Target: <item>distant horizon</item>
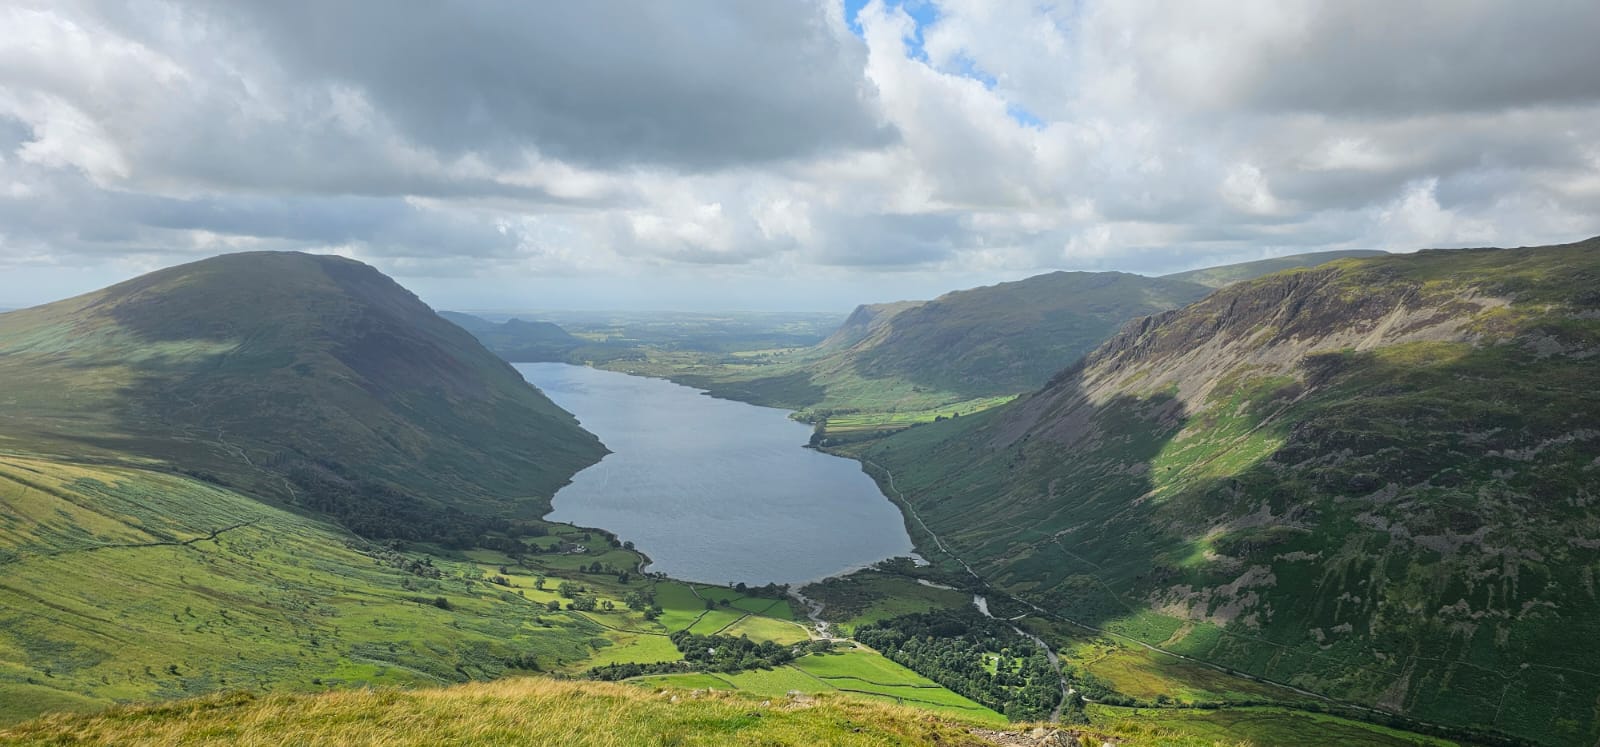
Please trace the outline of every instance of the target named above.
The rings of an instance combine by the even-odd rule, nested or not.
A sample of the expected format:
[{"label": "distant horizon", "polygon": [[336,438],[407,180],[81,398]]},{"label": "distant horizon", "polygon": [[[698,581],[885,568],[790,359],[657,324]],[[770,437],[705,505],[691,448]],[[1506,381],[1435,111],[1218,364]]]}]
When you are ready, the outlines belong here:
[{"label": "distant horizon", "polygon": [[[451,279],[402,276],[383,269],[380,263],[372,263],[436,310],[496,314],[537,313],[648,313],[652,312],[694,314],[740,313],[761,314],[847,314],[859,306],[910,301],[926,301],[947,293],[1021,280],[1055,272],[1121,272],[1149,277],[1159,277],[1201,269],[1308,254],[1347,251],[1383,251],[1391,253],[1410,253],[1393,249],[1328,249],[1315,252],[1289,252],[1203,263],[1160,272],[1138,271],[1113,268],[1082,269],[1076,268],[1047,268],[996,274],[983,278],[948,275],[921,275],[908,287],[928,289],[923,295],[865,297],[854,301],[842,297],[834,305],[806,307],[775,306],[683,305],[670,302],[659,305],[606,305],[606,301],[583,305],[523,305],[506,292],[491,305],[472,305],[483,301],[467,301],[471,290],[459,290],[458,286],[472,286],[472,281],[458,283]],[[0,299],[0,313],[48,304],[85,294],[155,271],[236,252],[221,252],[215,255],[189,258],[117,276],[106,273],[98,275],[101,281],[92,281],[76,275],[74,288],[63,294],[34,300],[12,298]],[[585,281],[560,276],[529,281],[562,285]],[[584,298],[614,299],[628,292],[600,292]],[[321,255],[348,256],[337,252],[323,252],[298,249],[283,249]],[[429,286],[449,286],[441,292],[429,292]],[[725,289],[711,297],[734,295]],[[614,278],[614,282],[632,282],[630,278]],[[879,285],[880,278],[874,278],[867,285]],[[945,281],[965,284],[941,285]],[[538,291],[530,291],[527,296],[536,296]],[[863,296],[872,291],[863,287]],[[1471,248],[1467,247],[1429,247],[1434,248]]]}]

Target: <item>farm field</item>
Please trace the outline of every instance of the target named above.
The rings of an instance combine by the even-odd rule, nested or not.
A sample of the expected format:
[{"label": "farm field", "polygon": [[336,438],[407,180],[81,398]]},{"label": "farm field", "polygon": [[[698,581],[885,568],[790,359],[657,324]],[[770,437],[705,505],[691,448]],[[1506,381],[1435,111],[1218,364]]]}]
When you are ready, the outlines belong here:
[{"label": "farm field", "polygon": [[967,416],[1007,403],[1015,399],[1015,394],[966,400],[932,408],[889,412],[867,411],[823,416],[819,415],[821,431],[825,436],[839,437],[878,433],[888,433],[916,425],[954,417]]},{"label": "farm field", "polygon": [[865,570],[844,577],[828,579],[805,587],[801,592],[824,605],[822,616],[842,634],[850,635],[859,625],[909,614],[943,608],[956,609],[972,605],[972,596],[965,592],[927,586],[905,576],[874,570]]},{"label": "farm field", "polygon": [[853,698],[901,703],[982,723],[1006,723],[1003,716],[967,699],[868,649],[855,648],[823,654],[810,654],[787,665],[767,670],[751,670],[729,674],[696,673],[641,677],[628,681],[641,686],[687,689],[727,689],[767,697],[780,697],[792,692],[809,693],[840,693]]}]

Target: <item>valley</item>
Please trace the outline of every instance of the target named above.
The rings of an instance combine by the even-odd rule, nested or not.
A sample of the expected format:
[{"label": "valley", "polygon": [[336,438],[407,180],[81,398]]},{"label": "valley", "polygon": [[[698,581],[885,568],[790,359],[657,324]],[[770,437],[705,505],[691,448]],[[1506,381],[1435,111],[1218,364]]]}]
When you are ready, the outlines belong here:
[{"label": "valley", "polygon": [[[970,736],[1031,721],[1141,743],[1505,744],[1563,738],[1562,723],[1534,727],[1539,712],[1585,692],[1580,667],[1542,663],[1531,648],[1499,653],[1408,628],[1383,607],[1427,593],[1406,582],[1406,568],[1456,568],[1461,557],[1376,555],[1397,589],[1357,628],[1371,540],[1356,539],[1385,513],[1349,514],[1360,490],[1396,491],[1363,476],[1400,473],[1358,449],[1407,449],[1382,419],[1400,411],[1452,444],[1509,453],[1535,487],[1560,474],[1579,475],[1587,438],[1542,401],[1587,408],[1586,246],[1347,259],[1228,284],[1188,305],[1132,321],[1036,389],[1010,392],[896,378],[829,378],[828,351],[856,347],[878,317],[860,313],[810,348],[724,348],[718,355],[650,348],[595,364],[709,387],[710,397],[672,383],[559,362],[506,365],[460,343],[452,326],[428,333],[448,353],[407,361],[451,373],[444,392],[427,376],[403,379],[339,341],[340,328],[313,324],[295,347],[251,334],[249,322],[104,314],[105,300],[75,301],[0,317],[7,365],[41,394],[7,399],[18,424],[0,444],[6,607],[0,675],[4,720],[229,691],[300,693],[540,677],[622,681],[635,698],[756,698],[913,707]],[[328,411],[357,414],[379,432],[412,418],[437,438],[487,397],[538,395],[545,428],[573,429],[551,445],[570,477],[505,495],[504,469],[461,466],[413,482],[398,439],[345,438],[340,455],[309,458],[274,417],[203,431],[166,412],[176,398],[265,403],[273,382],[234,394],[235,378],[212,373],[268,354],[302,362],[298,375],[319,382],[328,366],[369,378],[356,399],[333,388],[288,411],[298,424],[325,424]],[[414,303],[365,277],[325,293],[371,334],[412,335],[390,320]],[[1417,526],[1388,536],[1434,550],[1478,544],[1456,491],[1404,505],[1456,505],[1435,542]],[[1351,452],[1303,479],[1280,461],[1310,434],[1339,433]],[[824,393],[792,419],[813,421],[811,433],[782,414],[725,399],[764,403],[778,380]],[[1493,669],[1499,656],[1524,664],[1493,698],[1467,675]],[[104,296],[141,310],[159,298],[160,276]],[[87,386],[112,365],[145,371],[140,389]],[[143,354],[150,329],[186,329],[178,353]],[[1524,609],[1499,627],[1515,646],[1542,629]],[[412,527],[391,518],[441,502],[446,523]],[[1487,416],[1516,436],[1448,437]],[[98,399],[51,397],[50,377],[70,377]],[[530,440],[480,429],[481,456]],[[1315,605],[1275,593],[1283,578],[1323,592]],[[1298,568],[1338,558],[1339,574],[1314,581]],[[192,295],[213,281],[193,273],[177,285]],[[1454,478],[1459,486],[1507,472],[1499,467]],[[1311,531],[1336,515],[1343,541]],[[1400,656],[1390,642],[1444,644]],[[1534,691],[1563,693],[1554,704],[1526,700]],[[424,404],[440,394],[457,402],[447,412]],[[1409,678],[1452,683],[1425,694]],[[1292,464],[1322,465],[1320,445]],[[94,716],[72,728],[119,728]],[[293,271],[346,273],[340,264]],[[791,373],[742,379],[771,366]],[[224,708],[262,708],[250,697]]]},{"label": "valley", "polygon": [[1600,3],[804,0],[645,3],[0,1],[0,745],[544,747],[1600,747],[1600,43]]}]

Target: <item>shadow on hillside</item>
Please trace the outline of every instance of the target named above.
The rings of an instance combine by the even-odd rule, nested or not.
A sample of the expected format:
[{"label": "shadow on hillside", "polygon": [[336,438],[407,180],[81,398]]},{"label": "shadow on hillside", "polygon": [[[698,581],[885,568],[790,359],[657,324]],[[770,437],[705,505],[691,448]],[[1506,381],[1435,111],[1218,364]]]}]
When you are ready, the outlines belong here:
[{"label": "shadow on hillside", "polygon": [[868,458],[889,468],[921,517],[955,551],[1001,586],[1033,590],[1030,601],[1069,613],[1076,621],[1095,626],[1129,615],[1135,606],[1123,594],[1129,584],[1157,574],[1161,559],[1185,554],[1190,543],[1160,530],[1160,504],[1146,498],[1155,486],[1148,466],[1189,421],[1182,404],[1165,394],[1146,399],[1123,397],[1096,406],[1080,389],[1080,371],[1074,368],[1058,376],[1045,390],[983,415],[920,427],[891,438],[870,452]]},{"label": "shadow on hillside", "polygon": [[[986,416],[921,428],[890,439],[868,457],[888,466],[924,521],[981,574],[1052,613],[1242,672],[1441,723],[1501,729],[1548,742],[1570,741],[1550,729],[1600,693],[1600,617],[1589,576],[1600,554],[1585,538],[1594,515],[1589,503],[1571,500],[1594,484],[1595,440],[1579,427],[1600,412],[1600,370],[1582,358],[1531,358],[1515,346],[1420,345],[1374,353],[1329,353],[1304,360],[1301,383],[1217,393],[1203,412],[1190,413],[1170,397],[1087,402],[1076,371],[1066,372],[1046,390]],[[1211,624],[1183,626],[1184,611]],[[1571,729],[1596,730],[1589,718]]]}]

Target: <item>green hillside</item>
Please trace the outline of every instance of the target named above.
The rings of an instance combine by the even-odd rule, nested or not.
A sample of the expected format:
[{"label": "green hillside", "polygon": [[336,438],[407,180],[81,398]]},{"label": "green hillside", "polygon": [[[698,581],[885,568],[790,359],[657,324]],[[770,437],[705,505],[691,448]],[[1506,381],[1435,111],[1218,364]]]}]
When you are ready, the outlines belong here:
[{"label": "green hillside", "polygon": [[565,361],[572,352],[584,344],[582,340],[570,334],[560,326],[549,322],[512,319],[502,323],[493,322],[471,315],[457,312],[443,311],[439,315],[468,331],[495,354],[510,362]]},{"label": "green hillside", "polygon": [[646,362],[628,361],[607,367],[665,377],[709,390],[713,395],[802,411],[802,416],[820,421],[839,416],[881,413],[904,413],[883,424],[882,430],[891,430],[956,412],[975,412],[1007,397],[1037,387],[1055,371],[1105,339],[1127,319],[1181,306],[1210,291],[1196,284],[1121,273],[1056,272],[1013,282],[950,293],[930,301],[867,305],[858,308],[834,334],[816,346],[800,350],[762,351],[710,361],[701,358],[664,356]]},{"label": "green hillside", "polygon": [[[604,451],[595,439],[469,336],[369,267],[337,258],[261,254],[224,257],[157,273],[86,296],[0,317],[0,368],[6,376],[0,417],[0,725],[55,711],[98,711],[113,705],[239,691],[259,694],[447,684],[537,671],[581,678],[637,665],[658,673],[661,687],[704,687],[673,634],[742,637],[785,651],[811,637],[786,598],[769,590],[737,591],[640,575],[644,557],[603,532],[538,520],[553,489]],[[1004,724],[1001,716],[867,650],[845,646],[828,653],[801,646],[777,669],[717,670],[716,681],[753,694],[781,695],[801,680],[805,691],[916,705],[977,723]],[[811,655],[877,675],[873,684],[808,675]],[[114,742],[147,740],[123,732]]]},{"label": "green hillside", "polygon": [[1229,282],[1347,257],[1384,254],[1354,251],[1306,254],[1154,278],[1119,272],[1053,272],[1017,281],[949,293],[933,300],[861,305],[827,340],[805,349],[755,350],[716,356],[656,350],[596,364],[617,370],[664,377],[707,390],[715,396],[796,410],[799,417],[819,424],[819,443],[835,445],[877,437],[917,424],[979,412],[1043,384],[1051,375],[1106,340],[1127,320],[1185,306]]},{"label": "green hillside", "polygon": [[1375,250],[1340,250],[1299,254],[1254,261],[1204,268],[1162,276],[1168,279],[1185,281],[1216,288],[1286,270],[1312,267],[1345,258],[1365,258],[1383,256],[1386,252]]},{"label": "green hillside", "polygon": [[921,549],[959,572],[957,557],[992,582],[1076,624],[1319,693],[1435,723],[1486,729],[1544,743],[1593,744],[1600,735],[1600,608],[1593,577],[1600,568],[1600,514],[1594,507],[1600,461],[1600,239],[1559,247],[1436,251],[1338,262],[1231,285],[1190,306],[1136,321],[1034,394],[979,415],[906,431],[864,449],[872,470],[902,492],[920,521],[909,522]]},{"label": "green hillside", "polygon": [[416,297],[367,265],[336,257],[283,253],[225,255],[161,271],[66,301],[0,315],[0,376],[8,383],[0,404],[0,447],[171,470],[335,516],[366,535],[443,538],[484,530],[462,516],[536,517],[546,510],[548,498],[572,475],[605,453],[596,439],[463,330],[439,317]]}]

